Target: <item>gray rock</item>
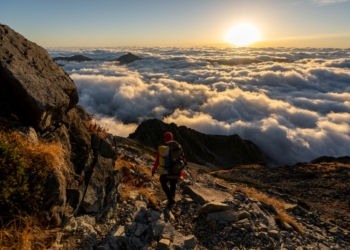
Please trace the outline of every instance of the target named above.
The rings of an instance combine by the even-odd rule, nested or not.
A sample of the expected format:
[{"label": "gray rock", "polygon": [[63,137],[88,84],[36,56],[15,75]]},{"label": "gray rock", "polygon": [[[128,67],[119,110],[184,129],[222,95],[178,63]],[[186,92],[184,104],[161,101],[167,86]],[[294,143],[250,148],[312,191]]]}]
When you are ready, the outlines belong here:
[{"label": "gray rock", "polygon": [[209,213],[215,212],[222,211],[230,210],[232,208],[228,205],[223,203],[217,202],[210,202],[205,204],[198,210],[198,214]]},{"label": "gray rock", "polygon": [[137,224],[137,228],[134,234],[135,234],[135,236],[139,237],[148,229],[148,225],[143,224],[139,223]]},{"label": "gray rock", "polygon": [[228,193],[220,191],[214,189],[206,188],[198,184],[199,185],[193,186],[195,185],[189,186],[185,186],[183,190],[184,194],[188,194],[194,201],[198,202],[202,205],[209,202],[222,202],[228,199],[228,200],[232,200],[232,195]]},{"label": "gray rock", "polygon": [[153,222],[152,221],[151,226],[152,232],[154,237],[159,237],[165,226],[165,222],[162,220],[158,220]]},{"label": "gray rock", "polygon": [[221,220],[229,222],[237,222],[238,220],[236,214],[230,211],[223,211],[219,212],[209,213],[206,219],[207,221],[216,220]]},{"label": "gray rock", "polygon": [[72,152],[71,159],[72,163],[76,166],[75,169],[77,173],[82,172],[77,169],[77,166],[81,164],[86,161],[86,158],[91,148],[91,137],[86,127],[86,124],[83,123],[78,113],[82,111],[77,107],[75,106],[68,111],[62,118],[62,121],[67,128],[69,133],[69,138]]},{"label": "gray rock", "polygon": [[175,249],[178,249],[180,250],[185,249],[194,249],[196,246],[196,240],[195,236],[191,235],[187,236],[178,235],[174,238],[173,245]]},{"label": "gray rock", "polygon": [[319,249],[322,250],[329,250],[331,249],[327,246],[321,243],[319,243],[318,246]]},{"label": "gray rock", "polygon": [[144,245],[140,239],[136,237],[132,237],[130,241],[130,243],[132,247],[132,249],[141,249]]},{"label": "gray rock", "polygon": [[158,242],[157,247],[156,249],[159,250],[169,250],[170,248],[170,244],[171,244],[170,240],[166,239],[162,239]]},{"label": "gray rock", "polygon": [[114,164],[111,159],[106,159],[100,156],[98,156],[97,162],[95,166],[89,183],[87,187],[85,195],[82,200],[80,207],[85,213],[97,212],[103,204],[105,198],[107,194],[109,194],[110,190],[114,188],[117,183],[115,179],[115,173],[113,172]]},{"label": "gray rock", "polygon": [[125,233],[125,227],[120,225],[120,227],[119,225],[117,229],[113,234],[113,236],[117,243],[118,242],[123,242],[127,241],[127,237]]},{"label": "gray rock", "polygon": [[162,231],[161,236],[163,238],[168,239],[172,241],[177,234],[178,234],[174,227],[169,223],[165,223],[165,225]]},{"label": "gray rock", "polygon": [[248,219],[251,218],[251,214],[249,212],[245,211],[242,211],[237,214],[238,220],[240,220],[248,218]]},{"label": "gray rock", "polygon": [[151,210],[150,219],[151,222],[156,221],[160,218],[161,214],[161,213],[157,211]]},{"label": "gray rock", "polygon": [[106,140],[102,139],[101,138],[99,146],[97,150],[98,154],[105,158],[116,160],[117,156],[117,154],[113,147],[113,145],[109,144]]},{"label": "gray rock", "polygon": [[78,95],[76,86],[72,80],[57,63],[53,61],[47,51],[43,48],[31,42],[5,25],[0,25],[0,35],[2,38],[0,41],[0,74],[1,82],[0,91],[5,96],[9,97],[7,101],[12,104],[12,113],[16,114],[22,121],[32,126],[37,130],[42,131],[54,124],[60,122],[64,113],[78,103]]},{"label": "gray rock", "polygon": [[273,237],[274,238],[279,239],[280,237],[280,235],[278,231],[276,230],[269,230],[268,232],[269,236]]},{"label": "gray rock", "polygon": [[333,234],[337,234],[339,230],[338,227],[334,227],[330,229],[329,232]]},{"label": "gray rock", "polygon": [[259,232],[258,236],[259,238],[264,240],[268,240],[269,238],[266,232]]},{"label": "gray rock", "polygon": [[191,235],[183,237],[185,238],[184,241],[184,248],[187,249],[194,249],[196,246],[196,237],[194,235]]}]

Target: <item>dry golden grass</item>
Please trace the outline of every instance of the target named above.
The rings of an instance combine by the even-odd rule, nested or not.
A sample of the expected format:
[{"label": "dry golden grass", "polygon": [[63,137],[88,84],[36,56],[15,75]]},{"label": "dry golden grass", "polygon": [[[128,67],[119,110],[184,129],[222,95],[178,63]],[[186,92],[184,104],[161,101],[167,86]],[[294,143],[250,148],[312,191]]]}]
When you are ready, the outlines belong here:
[{"label": "dry golden grass", "polygon": [[283,211],[277,210],[278,214],[275,216],[275,220],[277,223],[286,222],[291,226],[297,231],[301,233],[303,233],[304,230],[302,226],[299,224],[286,213]]},{"label": "dry golden grass", "polygon": [[65,197],[66,175],[72,172],[65,163],[65,157],[68,157],[68,153],[64,149],[61,144],[56,143],[40,141],[37,143],[33,143],[20,133],[12,131],[6,131],[8,132],[0,131],[0,140],[7,143],[9,145],[16,145],[17,152],[21,155],[21,159],[27,168],[32,168],[35,166],[40,166],[36,174],[42,176],[47,176],[51,173],[55,173],[59,181],[61,189],[60,190],[60,195]]},{"label": "dry golden grass", "polygon": [[108,134],[108,129],[106,129],[100,126],[97,122],[93,120],[90,120],[86,122],[86,126],[90,135],[96,134],[101,139],[105,139]]},{"label": "dry golden grass", "polygon": [[[4,211],[4,215],[0,221],[0,249],[47,249],[56,238],[57,229],[52,229],[56,225],[49,225],[45,218],[41,209],[42,199],[43,181],[51,174],[55,174],[60,184],[60,192],[61,197],[65,197],[66,189],[66,177],[71,171],[65,163],[65,157],[67,157],[67,153],[60,144],[40,141],[36,143],[29,141],[26,136],[19,133],[8,130],[9,131],[0,131],[0,138],[2,153],[0,158],[1,170],[6,172],[7,178],[1,180],[2,186],[2,195],[8,192],[10,198],[2,197],[3,206],[14,207],[10,210]],[[24,179],[27,174],[30,174],[30,178]],[[18,181],[18,178],[22,178],[25,182]],[[9,189],[8,185],[14,185]],[[20,198],[22,194],[24,199]],[[35,179],[30,179],[35,176]]]},{"label": "dry golden grass", "polygon": [[273,205],[277,211],[277,215],[275,217],[276,222],[286,222],[291,225],[294,229],[301,233],[303,233],[303,229],[301,225],[299,224],[288,215],[285,210],[288,205],[286,204],[282,201],[275,198],[273,198],[265,194],[260,192],[253,188],[235,188],[232,193],[239,192],[246,194],[249,198],[254,198],[267,204]]},{"label": "dry golden grass", "polygon": [[9,250],[20,249],[24,250],[41,249],[47,249],[52,243],[55,240],[58,229],[48,229],[44,227],[42,222],[38,220],[37,216],[31,216],[27,215],[23,217],[16,216],[16,218],[4,225],[0,229],[0,249],[5,250]]},{"label": "dry golden grass", "polygon": [[157,200],[154,194],[154,191],[150,188],[142,188],[138,190],[138,193],[141,195],[145,196],[148,200],[151,206],[155,207],[156,205],[157,207]]},{"label": "dry golden grass", "polygon": [[[137,193],[146,197],[149,201],[149,205],[153,207],[157,206],[157,199],[152,189],[145,186],[152,180],[151,170],[144,166],[140,164],[133,163],[124,159],[117,159],[115,162],[115,170],[121,171],[122,175],[122,182],[123,184],[121,194],[121,201],[125,201],[129,199],[131,191],[136,191]],[[160,187],[159,176],[158,179],[155,175],[154,181],[155,179],[156,185]],[[137,176],[135,173],[135,170],[139,170],[142,176]]]}]

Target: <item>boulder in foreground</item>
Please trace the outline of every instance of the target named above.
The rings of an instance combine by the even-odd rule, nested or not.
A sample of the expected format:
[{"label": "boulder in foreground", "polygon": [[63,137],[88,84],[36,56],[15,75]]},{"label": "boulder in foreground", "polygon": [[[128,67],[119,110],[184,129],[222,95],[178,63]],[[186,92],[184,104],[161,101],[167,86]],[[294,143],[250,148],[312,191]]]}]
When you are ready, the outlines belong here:
[{"label": "boulder in foreground", "polygon": [[78,103],[78,96],[77,89],[73,81],[63,69],[56,63],[51,58],[47,51],[43,48],[28,40],[5,25],[0,25],[0,76],[1,80],[0,89],[0,107],[5,103],[12,109],[8,111],[16,116],[24,123],[33,125],[35,129],[43,131],[51,124],[59,122],[67,111]]}]

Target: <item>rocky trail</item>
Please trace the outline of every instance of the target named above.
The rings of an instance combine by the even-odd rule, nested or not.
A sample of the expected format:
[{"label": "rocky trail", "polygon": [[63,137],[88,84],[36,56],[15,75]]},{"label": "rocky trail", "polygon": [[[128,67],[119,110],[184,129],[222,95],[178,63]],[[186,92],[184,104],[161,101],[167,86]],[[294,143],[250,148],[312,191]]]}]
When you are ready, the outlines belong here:
[{"label": "rocky trail", "polygon": [[[209,169],[203,166],[189,163],[188,174],[184,180],[179,180],[176,193],[176,203],[171,209],[165,208],[166,201],[162,192],[153,180],[151,185],[160,202],[160,207],[159,211],[152,208],[145,196],[139,194],[135,191],[131,193],[127,200],[120,202],[117,197],[110,205],[109,209],[101,213],[71,217],[67,220],[58,237],[52,249],[97,249],[101,250],[116,249],[300,249],[350,249],[350,233],[336,224],[326,221],[316,214],[307,210],[295,200],[286,195],[281,195],[272,189],[268,191],[270,196],[279,196],[280,200],[288,204],[285,211],[300,228],[296,228],[295,224],[284,221],[278,220],[277,209],[272,205],[263,201],[250,197],[239,190],[245,190],[238,184],[218,179],[206,173]],[[119,138],[124,146],[118,148],[119,155],[136,162],[141,162],[150,169],[152,165],[152,159],[135,150],[125,146],[126,139]],[[123,189],[122,184],[117,189]],[[140,175],[136,170],[135,175]]]}]

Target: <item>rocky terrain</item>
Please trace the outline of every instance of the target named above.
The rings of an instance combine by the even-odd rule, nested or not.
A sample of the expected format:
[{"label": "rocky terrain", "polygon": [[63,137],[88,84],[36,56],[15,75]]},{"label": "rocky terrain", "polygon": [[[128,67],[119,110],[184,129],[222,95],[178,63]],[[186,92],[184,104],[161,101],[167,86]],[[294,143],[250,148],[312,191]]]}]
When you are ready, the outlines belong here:
[{"label": "rocky terrain", "polygon": [[[260,191],[272,197],[278,197],[285,205],[285,212],[300,226],[302,231],[296,227],[293,222],[281,222],[278,218],[278,212],[275,206],[247,195],[239,189],[242,185],[238,183],[226,182],[207,173],[210,169],[204,166],[190,163],[187,169],[188,174],[184,180],[179,180],[176,197],[176,203],[171,209],[165,208],[166,201],[161,199],[162,192],[153,180],[151,184],[155,193],[159,195],[160,209],[151,208],[146,197],[135,192],[130,195],[126,201],[112,203],[106,217],[97,219],[94,214],[85,215],[69,218],[63,228],[53,249],[61,248],[68,249],[202,249],[344,249],[349,249],[350,234],[337,224],[321,217],[316,213],[305,208],[305,204],[301,204],[291,196],[281,194],[273,188]],[[140,151],[131,150],[125,145],[128,139],[118,138],[116,143],[119,153],[119,157],[127,159],[135,164],[140,162],[150,168],[154,160],[146,156]],[[136,170],[135,175],[141,175]]]},{"label": "rocky terrain", "polygon": [[[348,201],[349,182],[347,158],[335,159],[321,158],[309,164],[303,163],[290,167],[267,168],[260,164],[265,157],[254,143],[240,138],[236,135],[228,136],[205,135],[190,129],[154,120],[145,121],[128,139],[109,134],[95,123],[82,106],[78,105],[79,98],[75,84],[67,74],[49,55],[45,49],[28,40],[5,25],[0,25],[0,124],[1,132],[17,131],[32,143],[43,141],[60,144],[66,154],[62,165],[66,171],[56,168],[50,172],[45,183],[44,204],[40,212],[51,228],[55,227],[56,238],[49,245],[47,249],[249,249],[349,249],[350,241],[345,208],[340,218],[332,218],[332,211],[327,208],[342,209]],[[178,181],[176,204],[170,209],[165,209],[165,195],[159,187],[159,176],[151,177],[150,172],[154,161],[156,145],[160,144],[164,130],[170,130],[182,145],[190,161],[185,179]],[[0,226],[10,213],[0,208]],[[26,245],[25,249],[37,249],[33,240],[33,247]],[[219,165],[230,169],[220,170]]]},{"label": "rocky terrain", "polygon": [[225,168],[239,164],[248,164],[253,162],[258,163],[262,163],[266,162],[266,157],[257,145],[251,141],[242,139],[237,135],[226,136],[218,135],[207,135],[186,127],[184,126],[177,126],[175,123],[167,124],[156,119],[152,119],[141,123],[138,127],[135,132],[129,135],[129,138],[134,139],[156,150],[158,145],[162,145],[163,135],[166,131],[170,131],[173,133],[175,140],[179,142],[186,154],[186,158],[190,161],[201,164],[212,164],[213,168],[219,167],[221,168]]},{"label": "rocky terrain", "polygon": [[212,172],[213,175],[223,178],[229,181],[237,182],[249,186],[253,186],[260,189],[269,189],[278,190],[280,196],[284,196],[292,197],[296,200],[306,209],[315,213],[325,220],[333,223],[345,229],[350,230],[350,157],[341,157],[337,158],[331,157],[320,157],[309,163],[299,163],[293,166],[276,167],[272,169],[264,166],[256,165],[249,165],[241,166],[225,171]]}]

